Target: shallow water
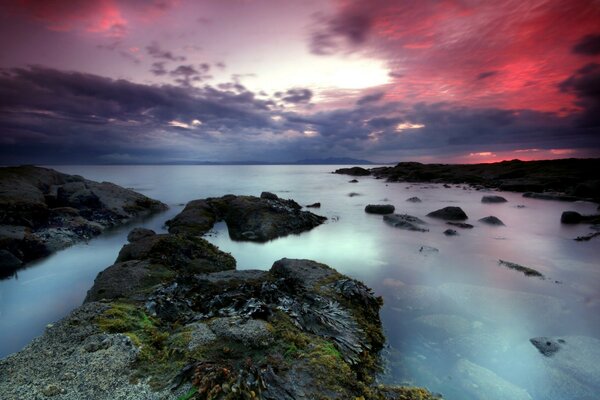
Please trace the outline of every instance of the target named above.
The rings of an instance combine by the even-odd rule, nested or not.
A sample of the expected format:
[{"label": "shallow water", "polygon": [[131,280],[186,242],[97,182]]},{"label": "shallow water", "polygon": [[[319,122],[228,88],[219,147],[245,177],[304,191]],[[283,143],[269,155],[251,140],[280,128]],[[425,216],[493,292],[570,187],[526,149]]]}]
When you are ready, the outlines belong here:
[{"label": "shallow water", "polygon": [[[322,207],[313,211],[329,218],[327,223],[309,232],[259,244],[230,241],[225,224],[218,224],[208,239],[237,258],[239,269],[254,268],[267,269],[281,257],[315,259],[365,282],[385,299],[382,317],[389,343],[385,350],[386,370],[380,379],[385,382],[424,385],[450,399],[560,399],[591,398],[600,388],[600,369],[591,358],[600,352],[600,239],[580,243],[571,239],[589,232],[589,227],[560,225],[560,215],[565,209],[594,214],[597,205],[583,202],[572,203],[527,199],[516,193],[502,193],[510,202],[501,204],[481,204],[482,191],[428,184],[387,183],[370,178],[358,178],[360,183],[349,183],[350,177],[330,173],[336,166],[67,166],[55,168],[63,172],[82,175],[89,179],[111,181],[167,203],[172,209],[153,218],[112,231],[86,244],[77,245],[31,265],[9,280],[0,281],[0,357],[16,351],[42,332],[45,325],[63,316],[81,303],[96,274],[113,262],[131,227],[141,225],[161,232],[165,220],[179,212],[188,200],[232,193],[257,195],[266,190],[305,205],[321,201]],[[428,224],[429,232],[412,232],[394,228],[382,222],[382,217],[363,213],[366,203],[394,203],[397,212],[422,217]],[[458,205],[464,209],[474,230],[455,228],[461,235],[449,238],[441,233],[451,226],[424,216],[429,212],[448,205]],[[537,336],[565,337],[566,347],[551,359],[543,357],[528,341]],[[498,265],[499,258],[542,271],[547,279],[532,278]],[[503,227],[484,226],[476,220],[494,214],[507,225]],[[422,203],[405,202],[411,196],[422,198]]]}]

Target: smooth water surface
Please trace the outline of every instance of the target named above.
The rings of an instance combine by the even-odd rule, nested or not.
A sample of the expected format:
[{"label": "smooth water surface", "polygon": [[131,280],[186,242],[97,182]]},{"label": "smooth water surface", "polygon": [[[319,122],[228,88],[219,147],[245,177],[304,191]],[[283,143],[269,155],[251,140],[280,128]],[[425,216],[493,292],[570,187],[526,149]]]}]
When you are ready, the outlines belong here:
[{"label": "smooth water surface", "polygon": [[[456,186],[445,188],[441,185],[390,183],[368,177],[350,184],[351,177],[329,173],[338,166],[63,166],[55,169],[99,181],[110,181],[165,202],[172,209],[153,218],[113,230],[86,244],[77,245],[31,265],[9,280],[0,281],[0,357],[16,351],[42,332],[45,325],[63,316],[80,304],[97,273],[113,263],[131,228],[140,225],[164,232],[163,222],[179,212],[188,200],[227,194],[259,195],[261,191],[270,191],[304,205],[320,201],[322,208],[311,210],[329,218],[327,223],[309,232],[259,244],[230,241],[225,224],[218,224],[207,239],[236,257],[239,269],[269,269],[273,262],[283,257],[312,259],[327,264],[348,275],[364,281],[385,299],[381,316],[389,343],[384,352],[386,368],[380,379],[386,383],[423,385],[449,399],[593,399],[600,389],[600,370],[595,359],[600,353],[600,239],[578,243],[572,238],[590,232],[588,225],[561,226],[560,215],[565,209],[594,214],[597,205],[585,202],[569,203],[522,198],[518,193],[500,193],[510,201],[502,204],[481,204],[483,192]],[[392,203],[398,213],[407,213],[427,220],[429,233],[399,230],[384,223],[381,216],[365,214],[364,206],[371,203]],[[468,214],[473,230],[456,229],[460,236],[448,237],[441,232],[450,227],[441,221],[425,217],[428,212],[450,205],[458,205]],[[564,348],[552,358],[543,357],[528,340],[540,336],[564,338]],[[538,269],[547,279],[532,278],[498,265],[499,258]],[[507,225],[503,227],[485,226],[476,220],[494,214]],[[405,202],[412,195],[422,199],[421,203]]]}]

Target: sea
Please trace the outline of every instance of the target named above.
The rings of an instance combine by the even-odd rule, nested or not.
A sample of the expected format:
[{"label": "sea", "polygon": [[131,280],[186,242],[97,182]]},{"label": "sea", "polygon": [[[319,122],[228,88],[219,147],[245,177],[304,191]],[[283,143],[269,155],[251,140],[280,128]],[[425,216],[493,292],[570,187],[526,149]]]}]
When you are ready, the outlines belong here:
[{"label": "sea", "polygon": [[[21,349],[53,323],[81,304],[96,275],[115,261],[130,229],[141,226],[165,233],[164,222],[180,212],[189,200],[233,194],[258,196],[266,190],[304,205],[321,202],[321,208],[309,210],[328,218],[326,223],[310,231],[260,244],[230,240],[225,223],[219,223],[205,238],[236,258],[238,269],[267,269],[282,257],[309,259],[324,263],[349,276],[365,282],[384,300],[381,316],[387,338],[379,383],[423,386],[449,400],[501,399],[530,399],[551,400],[600,399],[600,238],[580,242],[573,239],[591,232],[589,225],[561,225],[561,212],[571,210],[590,215],[597,212],[597,205],[589,202],[564,202],[524,198],[520,193],[480,191],[468,186],[421,183],[393,183],[361,176],[356,184],[349,182],[353,177],[331,173],[342,166],[323,165],[209,166],[52,166],[53,169],[99,181],[109,181],[169,204],[169,211],[109,231],[86,243],[80,243],[32,264],[0,282],[0,359]],[[364,213],[366,204],[394,204],[397,213],[407,213],[427,221],[428,232],[406,231],[389,226],[381,216]],[[461,229],[425,215],[446,206],[459,206],[467,213],[472,229]],[[540,271],[545,278],[531,277],[500,264],[501,259]],[[537,337],[559,346],[558,352],[546,357],[530,341]],[[499,204],[483,204],[480,199],[487,194],[499,194],[509,201]],[[477,220],[492,215],[501,219],[506,226],[488,226]],[[458,236],[446,236],[443,232],[449,228],[456,229]],[[415,196],[423,200],[419,203],[405,201]]]}]

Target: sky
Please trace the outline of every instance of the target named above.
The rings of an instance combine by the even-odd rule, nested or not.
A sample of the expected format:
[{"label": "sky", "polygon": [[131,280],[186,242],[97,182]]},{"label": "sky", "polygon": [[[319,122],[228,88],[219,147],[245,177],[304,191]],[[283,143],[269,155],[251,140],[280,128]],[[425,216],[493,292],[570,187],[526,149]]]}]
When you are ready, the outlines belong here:
[{"label": "sky", "polygon": [[600,156],[600,0],[372,0],[368,1],[284,0],[0,0],[0,164],[69,164],[190,163],[206,161],[258,161],[283,162],[311,158],[349,157],[381,162],[415,161],[426,162],[465,163]]}]

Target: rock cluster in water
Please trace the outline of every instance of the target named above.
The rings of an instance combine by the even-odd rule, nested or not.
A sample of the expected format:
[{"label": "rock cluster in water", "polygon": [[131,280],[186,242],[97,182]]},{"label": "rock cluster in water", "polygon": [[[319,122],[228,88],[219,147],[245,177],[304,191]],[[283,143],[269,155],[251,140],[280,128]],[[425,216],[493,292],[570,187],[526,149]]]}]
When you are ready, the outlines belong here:
[{"label": "rock cluster in water", "polygon": [[44,256],[82,240],[86,240],[101,233],[105,229],[125,223],[135,218],[149,215],[167,209],[166,205],[143,195],[108,182],[99,183],[85,179],[81,176],[64,174],[51,169],[29,166],[0,168],[0,275],[10,274],[25,263]]},{"label": "rock cluster in water", "polygon": [[166,222],[170,233],[181,233],[201,235],[209,231],[215,223],[222,220],[226,222],[230,237],[234,240],[263,242],[291,234],[307,231],[325,222],[327,218],[302,210],[301,206],[293,200],[280,199],[277,195],[269,192],[263,192],[260,197],[227,195],[219,198],[210,198],[192,201],[188,203],[182,212],[172,219]]},{"label": "rock cluster in water", "polygon": [[[280,259],[267,271],[252,270],[236,271],[234,258],[197,236],[192,222],[181,217],[198,209],[189,206],[174,219],[186,228],[177,233],[158,234],[146,229],[133,229],[114,264],[98,275],[83,305],[59,322],[48,327],[45,333],[21,351],[0,361],[0,391],[6,399],[40,398],[71,399],[93,398],[98,399],[291,399],[434,399],[432,395],[424,389],[375,385],[373,376],[379,369],[379,351],[385,342],[378,313],[383,301],[363,284],[340,274],[328,266],[310,260]],[[240,212],[230,197],[224,206],[233,214]],[[205,220],[197,218],[203,229]]]}]

